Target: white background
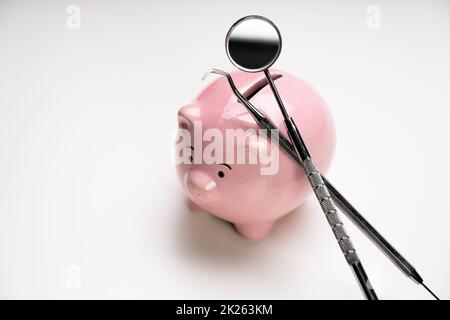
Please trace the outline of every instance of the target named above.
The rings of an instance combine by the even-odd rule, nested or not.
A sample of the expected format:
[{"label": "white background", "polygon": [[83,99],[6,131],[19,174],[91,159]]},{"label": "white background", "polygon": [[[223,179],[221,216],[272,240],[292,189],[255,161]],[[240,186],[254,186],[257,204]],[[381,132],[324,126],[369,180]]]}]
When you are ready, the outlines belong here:
[{"label": "white background", "polygon": [[[443,298],[450,298],[450,207],[448,203],[450,114],[450,1],[202,1],[11,1],[0,0],[0,298],[211,298],[288,298],[359,299],[363,297],[314,199],[280,221],[268,239],[255,243],[239,237],[230,225],[213,217],[188,211],[171,159],[178,108],[192,100],[205,84],[200,81],[202,74],[211,67],[233,70],[224,53],[224,35],[235,20],[247,14],[262,14],[272,19],[283,33],[283,52],[276,66],[309,81],[329,104],[337,126],[337,149],[328,177],[379,230],[415,265],[427,284]],[[404,276],[349,222],[345,223],[380,298],[391,299],[429,299],[429,294]],[[66,8],[73,3],[81,8],[81,30],[68,30]],[[373,3],[381,8],[381,30],[367,28],[367,7]]]}]

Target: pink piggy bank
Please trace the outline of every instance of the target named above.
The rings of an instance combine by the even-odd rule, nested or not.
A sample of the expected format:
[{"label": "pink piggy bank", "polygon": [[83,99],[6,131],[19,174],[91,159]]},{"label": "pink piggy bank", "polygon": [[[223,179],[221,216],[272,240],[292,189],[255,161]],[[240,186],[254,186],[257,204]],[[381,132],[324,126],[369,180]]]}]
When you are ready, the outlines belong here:
[{"label": "pink piggy bank", "polygon": [[[270,233],[276,221],[302,204],[313,191],[302,169],[280,148],[278,156],[278,167],[275,174],[262,174],[262,163],[210,163],[194,161],[194,157],[207,151],[208,145],[192,142],[189,161],[177,164],[177,172],[181,183],[189,199],[189,205],[191,209],[210,213],[234,224],[237,232],[246,238],[255,240],[264,238]],[[328,107],[312,87],[303,81],[287,73],[271,69],[272,74],[288,113],[294,118],[315,163],[317,168],[323,173],[328,169],[334,152],[335,142],[335,129]],[[225,132],[230,129],[250,129],[259,130],[258,126],[250,114],[234,95],[225,77],[220,77],[205,88],[192,103],[181,108],[178,113],[179,128],[190,133],[192,141],[196,139],[195,134],[199,134],[198,127],[200,124],[203,131],[212,128],[225,136]],[[263,73],[251,73],[236,71],[231,74],[239,91],[257,108],[270,118],[285,136],[288,136],[283,123],[282,115]],[[235,146],[233,152],[237,152],[239,148],[244,148],[249,153],[271,147],[275,144],[268,138],[260,138],[257,143],[250,143]],[[224,147],[224,153],[231,151]]]}]

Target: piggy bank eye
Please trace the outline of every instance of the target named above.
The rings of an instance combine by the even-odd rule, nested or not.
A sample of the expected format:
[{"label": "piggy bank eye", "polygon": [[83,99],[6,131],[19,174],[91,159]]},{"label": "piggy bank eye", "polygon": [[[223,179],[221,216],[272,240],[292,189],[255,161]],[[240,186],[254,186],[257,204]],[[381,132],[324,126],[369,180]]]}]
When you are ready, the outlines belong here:
[{"label": "piggy bank eye", "polygon": [[[221,178],[223,178],[225,175],[223,171],[221,169],[218,173],[218,176]],[[224,164],[220,164],[226,167],[230,170],[232,169],[231,166],[225,163],[222,163]]]},{"label": "piggy bank eye", "polygon": [[192,155],[194,152],[194,147],[190,146],[189,148],[192,150],[192,154],[190,155],[189,158],[190,163],[192,164],[194,161],[193,155]]}]

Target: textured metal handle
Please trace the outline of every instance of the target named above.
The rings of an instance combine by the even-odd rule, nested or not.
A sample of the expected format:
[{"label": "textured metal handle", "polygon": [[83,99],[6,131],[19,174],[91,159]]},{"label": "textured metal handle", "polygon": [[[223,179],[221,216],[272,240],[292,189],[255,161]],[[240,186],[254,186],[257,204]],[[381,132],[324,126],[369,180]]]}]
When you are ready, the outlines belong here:
[{"label": "textured metal handle", "polygon": [[302,166],[309,180],[315,194],[330,226],[348,263],[352,265],[359,262],[359,259],[351,242],[338,215],[337,210],[326,187],[321,175],[316,169],[312,161],[308,158],[302,162]]}]

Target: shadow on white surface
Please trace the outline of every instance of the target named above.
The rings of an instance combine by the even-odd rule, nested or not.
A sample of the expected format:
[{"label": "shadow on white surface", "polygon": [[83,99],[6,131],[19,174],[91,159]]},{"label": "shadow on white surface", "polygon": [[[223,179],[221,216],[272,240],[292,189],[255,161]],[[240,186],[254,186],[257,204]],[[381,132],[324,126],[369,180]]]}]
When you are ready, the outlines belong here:
[{"label": "shadow on white surface", "polygon": [[258,240],[249,240],[239,235],[236,231],[233,224],[217,217],[207,212],[196,212],[186,207],[179,224],[178,241],[180,251],[187,256],[223,263],[238,263],[244,259],[248,260],[261,254],[267,247],[276,242],[279,242],[284,233],[292,233],[294,228],[297,234],[301,234],[305,233],[306,229],[312,227],[309,223],[307,215],[308,215],[306,206],[301,206],[277,222],[272,232],[266,239]]},{"label": "shadow on white surface", "polygon": [[[326,299],[352,297],[359,299],[359,292],[352,287],[353,283],[336,276],[335,272],[341,268],[333,269],[326,273],[319,265],[321,258],[328,255],[327,249],[323,250],[320,232],[317,232],[317,219],[324,219],[309,201],[276,222],[273,232],[266,239],[254,241],[243,238],[235,230],[232,224],[203,212],[195,212],[184,206],[175,227],[174,255],[182,261],[181,271],[186,278],[191,278],[196,287],[191,288],[189,297],[198,298],[287,299],[302,299],[321,298]],[[340,252],[337,247],[331,245],[330,250],[339,256]],[[347,272],[345,261],[342,259],[342,268]],[[216,286],[218,291],[212,292],[209,286]],[[180,298],[187,298],[183,293]],[[329,287],[326,291],[323,286]]]}]

